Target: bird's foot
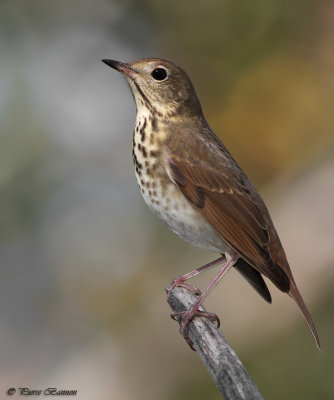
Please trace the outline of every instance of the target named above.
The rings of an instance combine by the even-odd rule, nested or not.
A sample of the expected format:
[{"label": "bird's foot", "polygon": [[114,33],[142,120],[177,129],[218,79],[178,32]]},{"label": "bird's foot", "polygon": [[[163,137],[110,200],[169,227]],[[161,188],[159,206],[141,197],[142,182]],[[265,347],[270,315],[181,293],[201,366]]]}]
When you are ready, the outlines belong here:
[{"label": "bird's foot", "polygon": [[183,278],[184,277],[176,277],[165,289],[168,296],[172,290],[176,287],[183,287],[189,290],[195,294],[196,295],[201,295],[201,293],[200,289],[194,286],[187,284]]},{"label": "bird's foot", "polygon": [[180,312],[176,312],[171,314],[171,318],[180,322],[180,332],[188,344],[191,349],[195,351],[192,340],[188,337],[187,332],[188,326],[192,319],[196,316],[204,317],[209,318],[213,323],[214,321],[219,329],[220,324],[220,320],[216,314],[204,311],[198,310],[197,307],[192,306],[186,311]]},{"label": "bird's foot", "polygon": [[196,316],[205,317],[216,323],[218,329],[220,326],[220,321],[217,315],[216,314],[205,311],[198,310],[198,307],[196,303],[194,305],[190,307],[187,311],[180,312],[176,312],[171,314],[171,318],[180,322],[180,332],[187,341],[189,345],[187,332],[188,326],[192,319]]}]

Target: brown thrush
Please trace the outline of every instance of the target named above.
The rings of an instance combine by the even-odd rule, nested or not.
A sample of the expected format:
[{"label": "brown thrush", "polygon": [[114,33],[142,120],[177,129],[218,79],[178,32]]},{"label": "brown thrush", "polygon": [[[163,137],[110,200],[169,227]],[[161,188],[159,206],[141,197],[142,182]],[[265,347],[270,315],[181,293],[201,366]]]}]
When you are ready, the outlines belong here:
[{"label": "brown thrush", "polygon": [[[261,274],[267,277],[283,292],[287,293],[294,299],[307,322],[319,348],[319,340],[313,321],[293,278],[285,253],[268,211],[260,195],[220,140],[210,128],[203,115],[200,103],[190,79],[182,69],[173,63],[159,58],[152,58],[126,63],[106,59],[102,61],[123,74],[131,88],[137,108],[137,114],[133,142],[133,156],[137,180],[146,203],[173,232],[186,241],[196,246],[220,253],[222,257],[189,273],[175,279],[167,288],[168,293],[175,285],[197,290],[184,282],[201,272],[224,262],[223,267],[194,304],[185,312],[181,314],[181,332],[186,337],[187,324],[196,314],[204,314],[198,309],[211,290],[231,267],[235,267],[267,302],[271,302],[271,296]],[[217,319],[213,313],[203,313],[213,319]]]}]

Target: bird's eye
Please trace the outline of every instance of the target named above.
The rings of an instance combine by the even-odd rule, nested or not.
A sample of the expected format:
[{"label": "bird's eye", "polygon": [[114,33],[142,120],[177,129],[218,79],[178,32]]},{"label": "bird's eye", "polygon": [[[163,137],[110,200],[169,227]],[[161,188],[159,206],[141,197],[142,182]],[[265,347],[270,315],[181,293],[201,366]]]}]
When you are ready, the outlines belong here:
[{"label": "bird's eye", "polygon": [[157,68],[153,70],[151,74],[154,79],[158,81],[163,81],[167,76],[167,71],[163,68]]}]

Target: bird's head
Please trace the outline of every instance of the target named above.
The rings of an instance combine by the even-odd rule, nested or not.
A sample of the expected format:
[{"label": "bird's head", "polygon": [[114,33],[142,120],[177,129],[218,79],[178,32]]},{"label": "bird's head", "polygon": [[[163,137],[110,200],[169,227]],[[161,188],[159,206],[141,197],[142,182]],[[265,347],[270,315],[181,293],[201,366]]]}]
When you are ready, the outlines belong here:
[{"label": "bird's head", "polygon": [[161,116],[171,116],[177,113],[188,114],[202,114],[200,103],[190,79],[183,69],[171,62],[160,58],[147,58],[128,63],[123,63],[118,61],[107,59],[102,60],[104,63],[120,72],[124,75],[130,86],[138,109],[144,106],[161,114]]}]

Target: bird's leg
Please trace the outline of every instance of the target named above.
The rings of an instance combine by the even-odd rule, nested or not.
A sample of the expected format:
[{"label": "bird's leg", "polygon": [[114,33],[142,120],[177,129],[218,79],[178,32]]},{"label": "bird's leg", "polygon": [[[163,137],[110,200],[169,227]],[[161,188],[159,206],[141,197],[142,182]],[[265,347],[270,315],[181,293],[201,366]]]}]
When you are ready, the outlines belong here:
[{"label": "bird's leg", "polygon": [[183,287],[193,292],[197,295],[201,295],[201,291],[196,287],[185,283],[185,281],[193,277],[202,272],[212,268],[214,267],[225,260],[225,256],[223,256],[209,263],[190,272],[176,278],[172,281],[170,285],[167,286],[166,291],[167,295],[169,295],[170,291],[176,287],[176,286]]},{"label": "bird's leg", "polygon": [[180,330],[181,334],[187,339],[187,328],[189,323],[195,315],[204,316],[216,322],[219,328],[220,323],[218,318],[216,314],[211,313],[199,310],[199,308],[210,292],[218,283],[226,272],[228,272],[238,260],[238,255],[234,253],[232,256],[227,255],[226,259],[226,263],[224,265],[205,290],[196,301],[195,303],[190,306],[188,310],[183,312],[174,313],[170,316],[174,319],[177,319],[177,317],[181,317]]}]

